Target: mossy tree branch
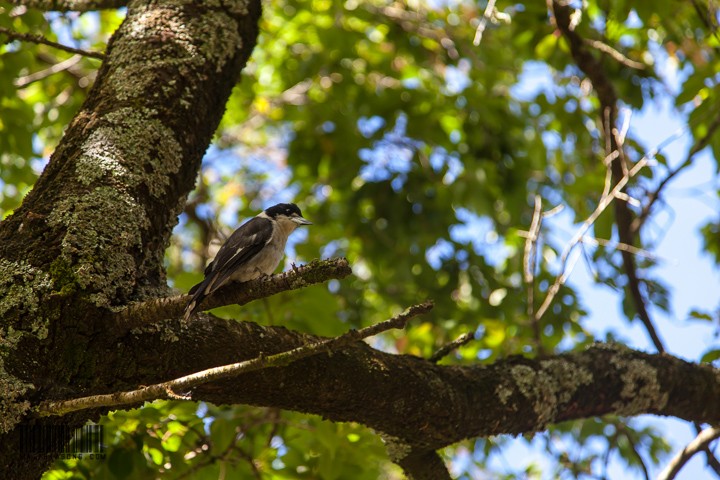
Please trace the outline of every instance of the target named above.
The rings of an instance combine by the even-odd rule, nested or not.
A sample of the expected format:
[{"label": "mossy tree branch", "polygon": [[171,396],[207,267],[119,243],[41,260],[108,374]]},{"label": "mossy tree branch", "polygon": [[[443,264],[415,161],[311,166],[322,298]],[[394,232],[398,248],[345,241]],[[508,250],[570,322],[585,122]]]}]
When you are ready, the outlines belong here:
[{"label": "mossy tree branch", "polygon": [[180,392],[185,392],[203,384],[222,379],[235,377],[241,374],[269,367],[282,367],[300,359],[322,352],[331,354],[354,342],[394,328],[401,329],[415,316],[428,312],[432,307],[431,301],[410,307],[400,314],[384,322],[358,330],[351,330],[338,337],[319,340],[295,348],[291,350],[266,357],[262,355],[250,360],[208,369],[166,382],[143,387],[135,390],[104,395],[97,395],[68,400],[43,402],[34,411],[39,416],[62,415],[76,411],[93,408],[126,406],[162,398],[172,398]]},{"label": "mossy tree branch", "polygon": [[[489,365],[443,366],[417,357],[384,353],[360,342],[332,354],[321,353],[280,368],[270,368],[199,386],[193,392],[193,399],[219,404],[246,404],[279,408],[320,415],[334,421],[352,421],[361,423],[411,446],[419,452],[438,449],[464,439],[503,434],[518,434],[544,430],[548,425],[570,420],[613,414],[620,415],[658,414],[711,424],[720,423],[720,371],[707,364],[695,364],[664,354],[648,354],[616,345],[596,344],[583,351],[537,359],[514,357]],[[168,344],[164,353],[175,378],[197,370],[198,357],[209,366],[238,362],[236,345],[242,345],[242,356],[248,359],[290,350],[314,341],[314,337],[290,331],[282,327],[262,327],[251,322],[229,322],[210,319],[192,323],[177,342]],[[156,344],[152,337],[162,338],[163,332],[141,337],[137,352]]]},{"label": "mossy tree branch", "polygon": [[[316,260],[304,266],[296,267],[282,273],[253,280],[240,285],[234,284],[228,285],[203,301],[201,310],[206,310],[231,304],[244,305],[255,300],[271,296],[281,292],[303,288],[332,279],[342,279],[353,273],[346,258],[338,259]],[[190,298],[187,294],[160,298],[132,304],[110,315],[116,333],[121,334],[130,329],[181,316]]]}]

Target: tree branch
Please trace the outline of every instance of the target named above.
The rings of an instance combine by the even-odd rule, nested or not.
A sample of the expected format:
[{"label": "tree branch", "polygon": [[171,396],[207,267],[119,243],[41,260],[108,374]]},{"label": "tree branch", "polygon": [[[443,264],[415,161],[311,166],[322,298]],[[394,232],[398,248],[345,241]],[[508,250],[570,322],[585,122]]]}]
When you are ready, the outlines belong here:
[{"label": "tree branch", "polygon": [[[702,447],[702,451],[706,454],[706,465],[710,467],[716,474],[720,479],[720,463],[714,453],[710,448],[709,444],[707,444]],[[702,426],[698,422],[694,422],[694,427],[697,434],[700,434],[703,430]]]},{"label": "tree branch", "polygon": [[[258,299],[267,297],[285,291],[298,289],[333,279],[342,279],[353,273],[346,258],[341,258],[324,260],[315,260],[306,265],[297,267],[282,273],[264,277],[241,284],[232,284],[222,288],[215,294],[205,299],[201,306],[205,310],[232,304],[244,305]],[[158,298],[139,303],[132,304],[112,314],[110,320],[116,332],[122,333],[134,328],[158,322],[170,318],[181,317],[190,297],[184,294],[171,297]]]},{"label": "tree branch", "polygon": [[62,415],[80,410],[103,407],[116,407],[135,404],[160,398],[177,397],[177,392],[183,392],[213,381],[234,377],[244,373],[271,367],[282,367],[298,360],[324,351],[329,354],[336,352],[352,343],[393,328],[402,329],[411,318],[430,311],[433,305],[430,301],[407,308],[404,312],[384,322],[358,330],[351,330],[341,336],[298,347],[291,350],[266,357],[261,355],[253,359],[245,361],[204,370],[169,381],[140,388],[136,390],[103,395],[96,395],[69,400],[43,402],[34,410],[38,416]]},{"label": "tree branch", "polygon": [[[572,27],[571,10],[567,2],[563,0],[547,0],[556,26],[569,43],[571,55],[578,66],[591,82],[600,102],[601,121],[606,141],[606,157],[614,159],[609,163],[613,182],[617,184],[628,175],[622,140],[616,135],[617,111],[617,94],[602,65],[587,49],[585,40]],[[634,257],[630,252],[620,251],[631,297],[638,315],[658,352],[664,352],[664,346],[649,315],[641,289]],[[615,222],[617,226],[619,242],[634,247],[634,234],[631,227],[632,215],[626,200],[616,195],[615,202]],[[624,188],[615,193],[626,194]]]},{"label": "tree branch", "polygon": [[13,83],[18,88],[24,88],[32,83],[43,79],[60,72],[71,69],[81,61],[82,57],[79,53],[65,60],[60,61],[45,69],[37,72],[17,78]]},{"label": "tree branch", "polygon": [[[332,355],[321,354],[300,360],[282,368],[264,369],[217,383],[203,384],[193,392],[193,399],[219,404],[247,404],[321,415],[329,420],[357,422],[425,451],[438,449],[466,438],[483,437],[504,433],[517,434],[544,430],[548,425],[563,421],[612,414],[631,416],[646,413],[674,416],[688,420],[715,423],[720,422],[720,371],[708,365],[690,363],[668,355],[651,355],[619,346],[598,344],[584,351],[539,359],[515,357],[489,365],[443,366],[413,356],[389,354],[375,350],[360,341]],[[199,358],[213,366],[237,361],[237,344],[248,358],[286,351],[309,342],[308,337],[279,327],[263,328],[251,322],[218,322],[192,322],[177,343],[164,345],[164,360],[183,373],[192,365],[196,371]],[[143,335],[136,350],[146,350],[164,334]],[[191,351],[194,362],[186,357]],[[138,358],[142,363],[149,354]]]},{"label": "tree branch", "polygon": [[712,441],[720,437],[720,428],[707,428],[698,434],[696,438],[689,443],[685,448],[674,457],[663,471],[658,475],[658,480],[670,480],[674,479],[684,465],[689,461],[692,456],[701,451]]},{"label": "tree branch", "polygon": [[[536,314],[537,318],[541,318],[552,303],[560,288],[566,282],[572,268],[568,266],[570,263],[570,256],[575,247],[581,242],[587,232],[590,228],[611,203],[617,199],[617,194],[623,190],[631,178],[637,175],[647,164],[649,160],[647,157],[643,157],[627,172],[614,187],[601,197],[597,207],[578,229],[565,248],[561,257],[561,268]],[[629,245],[625,247],[628,250]]]},{"label": "tree branch", "polygon": [[542,335],[540,323],[540,317],[536,315],[534,294],[535,290],[535,271],[537,264],[537,243],[539,239],[539,234],[542,223],[542,196],[535,194],[534,210],[532,220],[525,242],[523,261],[524,270],[523,276],[526,287],[527,314],[532,326],[537,352],[543,354],[542,339]]},{"label": "tree branch", "polygon": [[630,59],[617,50],[606,44],[598,40],[584,39],[584,42],[589,46],[609,56],[619,63],[630,68],[639,70],[643,70],[647,67],[645,64]]},{"label": "tree branch", "polygon": [[475,339],[474,332],[469,332],[461,335],[456,339],[446,344],[432,354],[428,360],[433,363],[436,363],[453,351],[460,347],[469,343]]},{"label": "tree branch", "polygon": [[4,34],[10,38],[33,43],[46,45],[60,50],[92,58],[103,60],[105,59],[105,54],[100,52],[96,52],[84,50],[64,45],[51,41],[40,35],[36,35],[17,32],[4,27],[0,27],[0,34]]},{"label": "tree branch", "polygon": [[407,476],[408,480],[452,480],[448,471],[439,454],[433,450],[426,450],[408,445],[397,439],[387,436],[383,436],[391,460],[402,468]]}]

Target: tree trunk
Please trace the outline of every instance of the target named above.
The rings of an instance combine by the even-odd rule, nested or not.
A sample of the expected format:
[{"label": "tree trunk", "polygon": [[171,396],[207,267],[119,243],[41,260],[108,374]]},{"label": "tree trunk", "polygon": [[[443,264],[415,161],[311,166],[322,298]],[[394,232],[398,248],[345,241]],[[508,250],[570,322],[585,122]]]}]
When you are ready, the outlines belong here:
[{"label": "tree trunk", "polygon": [[[34,458],[20,454],[18,423],[31,405],[41,400],[117,390],[116,376],[127,377],[131,368],[138,368],[138,358],[117,359],[112,350],[126,349],[105,336],[101,320],[108,309],[168,292],[161,259],[188,192],[192,189],[202,157],[223,114],[226,102],[256,42],[260,2],[240,0],[214,3],[201,1],[161,2],[136,1],[129,4],[126,19],[112,37],[98,79],[35,186],[15,213],[0,224],[0,315],[3,347],[0,359],[0,446],[0,465],[15,478],[36,478],[46,468],[52,457]],[[80,425],[89,418],[88,413],[62,418],[62,424]],[[156,360],[142,367],[161,373]],[[33,422],[41,424],[57,423],[58,419]]]}]

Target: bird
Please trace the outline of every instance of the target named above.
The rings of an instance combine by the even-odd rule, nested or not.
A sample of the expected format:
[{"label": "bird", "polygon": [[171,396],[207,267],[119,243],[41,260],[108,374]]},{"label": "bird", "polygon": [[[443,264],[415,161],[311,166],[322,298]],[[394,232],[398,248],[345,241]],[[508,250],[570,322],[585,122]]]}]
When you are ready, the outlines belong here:
[{"label": "bird", "polygon": [[236,282],[244,282],[272,274],[282,258],[289,235],[299,226],[313,224],[304,218],[298,206],[292,203],[280,203],[265,210],[236,229],[219,250],[214,259],[207,267],[204,272],[205,277],[203,281],[191,288],[189,292],[192,296],[185,309],[184,314],[185,321],[189,320],[201,304],[204,299],[226,284]]}]

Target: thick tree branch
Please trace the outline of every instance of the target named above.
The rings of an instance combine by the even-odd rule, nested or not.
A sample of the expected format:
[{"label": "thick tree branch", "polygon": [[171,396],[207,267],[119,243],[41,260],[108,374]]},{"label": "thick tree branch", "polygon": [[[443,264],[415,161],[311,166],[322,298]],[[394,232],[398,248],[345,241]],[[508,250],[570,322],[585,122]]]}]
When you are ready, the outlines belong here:
[{"label": "thick tree branch", "polygon": [[391,437],[384,436],[383,438],[387,446],[388,453],[392,461],[402,467],[409,480],[451,480],[451,477],[440,455],[435,450],[426,450],[415,448]]},{"label": "thick tree branch", "polygon": [[[336,353],[315,355],[282,368],[264,369],[227,380],[202,385],[193,392],[193,399],[220,404],[249,404],[317,414],[334,421],[356,421],[423,451],[435,450],[464,439],[505,433],[516,434],[544,430],[549,423],[609,414],[632,415],[651,413],[710,423],[720,422],[720,372],[709,365],[691,363],[666,355],[652,355],[616,346],[599,344],[584,351],[536,360],[513,358],[486,366],[442,366],[416,357],[383,353],[361,343],[356,343]],[[252,358],[289,350],[310,342],[310,337],[280,328],[264,328],[250,322],[203,321],[191,323],[178,341],[164,345],[165,361],[172,366],[177,377],[196,371],[202,362],[209,367],[237,362],[237,345],[242,345],[242,356]],[[150,353],[142,353],[163,338],[163,332],[137,338],[134,350],[138,362],[157,362]]]},{"label": "thick tree branch", "polygon": [[[241,285],[233,284],[223,288],[203,302],[202,309],[207,310],[221,306],[233,304],[244,305],[255,300],[271,296],[284,291],[299,289],[327,281],[331,279],[342,279],[353,273],[346,258],[337,259],[316,260],[306,265],[294,268],[282,273],[246,282]],[[178,295],[171,297],[164,297],[130,305],[114,313],[110,319],[117,333],[122,333],[130,329],[157,322],[170,318],[181,317],[189,299],[189,295]]]},{"label": "thick tree branch", "polygon": [[206,383],[236,376],[245,373],[265,368],[286,366],[295,361],[322,352],[332,354],[352,343],[394,328],[401,329],[415,316],[428,312],[432,307],[432,303],[428,302],[411,307],[384,322],[358,330],[352,330],[338,337],[320,340],[280,353],[266,357],[262,355],[250,360],[208,369],[166,382],[143,387],[135,390],[104,395],[97,395],[69,400],[44,402],[35,409],[36,414],[40,416],[61,415],[80,410],[103,407],[119,407],[162,398],[172,397],[180,392],[185,392]]},{"label": "thick tree branch", "polygon": [[64,45],[51,41],[40,35],[36,35],[24,33],[16,32],[10,29],[4,27],[0,27],[0,33],[12,39],[39,44],[45,45],[64,51],[92,58],[103,60],[105,59],[105,54],[100,52],[96,52],[84,50]]}]

